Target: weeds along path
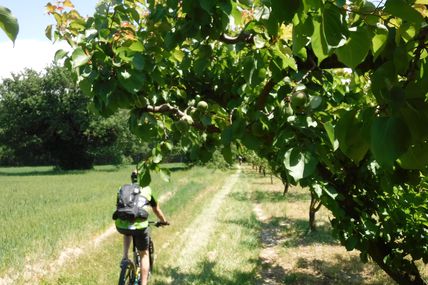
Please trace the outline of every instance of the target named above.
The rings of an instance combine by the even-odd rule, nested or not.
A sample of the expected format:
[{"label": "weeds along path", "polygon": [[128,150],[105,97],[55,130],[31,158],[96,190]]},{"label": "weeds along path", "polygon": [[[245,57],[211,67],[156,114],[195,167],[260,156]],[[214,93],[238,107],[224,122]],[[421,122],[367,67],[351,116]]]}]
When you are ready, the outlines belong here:
[{"label": "weeds along path", "polygon": [[[85,254],[98,247],[106,240],[117,232],[115,226],[113,225],[99,235],[94,237],[84,244],[74,247],[65,248],[59,253],[59,257],[55,260],[48,261],[44,261],[34,264],[26,264],[21,272],[23,272],[23,276],[19,274],[12,274],[10,273],[0,278],[0,285],[21,284],[18,280],[23,280],[27,284],[39,284],[40,279],[51,274],[69,262],[80,257]],[[169,192],[159,197],[159,202],[163,203],[170,199],[175,193]]]},{"label": "weeds along path", "polygon": [[198,260],[196,257],[201,249],[208,244],[211,235],[215,227],[216,222],[216,218],[220,208],[226,197],[231,191],[238,180],[241,171],[240,167],[236,173],[228,177],[221,189],[217,192],[211,201],[211,203],[207,205],[199,215],[186,229],[181,235],[180,240],[183,245],[181,252],[179,252],[175,261],[175,265],[182,271],[187,271],[195,266]]}]

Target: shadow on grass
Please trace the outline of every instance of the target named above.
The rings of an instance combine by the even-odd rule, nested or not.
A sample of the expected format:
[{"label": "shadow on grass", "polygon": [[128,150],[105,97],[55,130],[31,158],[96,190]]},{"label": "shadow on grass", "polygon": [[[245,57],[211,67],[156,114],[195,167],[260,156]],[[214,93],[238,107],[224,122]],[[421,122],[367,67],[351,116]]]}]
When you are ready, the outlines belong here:
[{"label": "shadow on grass", "polygon": [[[284,217],[274,217],[265,222],[259,222],[243,223],[243,221],[226,221],[228,222],[246,226],[253,227],[257,224],[260,229],[262,228],[267,230],[271,234],[275,235],[274,239],[282,241],[285,247],[296,247],[318,243],[323,244],[338,244],[337,240],[332,235],[330,224],[325,224],[317,225],[317,231],[310,231],[309,225],[309,221],[304,219],[290,219],[284,213]],[[287,193],[285,198],[280,192],[262,191],[255,191],[254,193],[242,192],[233,192],[229,196],[238,201],[251,202],[257,202],[261,203],[266,202],[281,202],[286,199],[290,202],[297,201],[301,201],[309,195],[303,191]]]},{"label": "shadow on grass", "polygon": [[[278,264],[274,265],[258,260],[251,260],[257,268],[262,268],[261,274],[256,274],[256,271],[248,272],[236,271],[223,274],[218,273],[219,269],[215,267],[217,263],[213,261],[204,261],[199,264],[199,270],[191,273],[186,273],[175,267],[160,268],[155,272],[158,275],[168,279],[167,281],[157,279],[155,284],[160,285],[171,285],[194,284],[202,285],[207,284],[238,285],[259,285],[263,284],[312,285],[349,284],[364,284],[364,265],[359,261],[358,257],[354,257],[350,260],[344,259],[339,255],[336,255],[334,262],[325,261],[317,259],[312,259],[298,258],[295,268],[288,270]],[[372,285],[379,285],[383,283],[369,283]]]},{"label": "shadow on grass", "polygon": [[162,276],[168,276],[169,278],[168,282],[164,281],[160,281],[156,280],[155,284],[162,285],[167,285],[200,284],[211,284],[234,285],[238,284],[242,285],[249,284],[247,285],[254,284],[255,272],[241,272],[237,271],[230,273],[229,271],[227,274],[221,275],[215,272],[216,262],[207,261],[203,261],[199,266],[200,270],[194,273],[184,273],[179,270],[179,268],[160,268],[158,274]]},{"label": "shadow on grass", "polygon": [[308,202],[308,206],[309,208],[310,195],[308,191],[303,190],[290,192],[283,195],[283,193],[279,191],[262,191],[258,190],[251,193],[245,192],[234,192],[229,195],[237,201],[246,201],[262,203],[267,202],[281,202],[285,201],[290,202]]},{"label": "shadow on grass", "polygon": [[303,219],[290,219],[286,217],[275,217],[264,223],[262,223],[261,227],[270,233],[276,235],[273,239],[278,241],[282,246],[287,248],[305,246],[316,244],[335,245],[339,242],[332,236],[331,228],[328,224],[318,225],[316,231],[310,231],[308,221]]},{"label": "shadow on grass", "polygon": [[285,201],[285,197],[280,192],[264,191],[256,191],[252,193],[246,192],[234,192],[229,195],[229,196],[238,201],[243,202],[280,202]]},{"label": "shadow on grass", "polygon": [[45,176],[62,175],[79,174],[83,174],[87,172],[89,170],[71,170],[67,171],[61,170],[52,169],[48,170],[42,170],[24,171],[20,170],[12,171],[0,171],[0,176]]},{"label": "shadow on grass", "polygon": [[360,262],[359,257],[354,256],[349,259],[344,259],[340,254],[335,254],[333,262],[324,260],[299,258],[296,263],[296,268],[286,274],[283,280],[283,284],[298,285],[298,284],[317,285],[344,284],[349,284],[354,285],[361,284],[380,285],[385,284],[386,280],[372,281],[366,282],[368,272],[364,272],[364,264]]}]

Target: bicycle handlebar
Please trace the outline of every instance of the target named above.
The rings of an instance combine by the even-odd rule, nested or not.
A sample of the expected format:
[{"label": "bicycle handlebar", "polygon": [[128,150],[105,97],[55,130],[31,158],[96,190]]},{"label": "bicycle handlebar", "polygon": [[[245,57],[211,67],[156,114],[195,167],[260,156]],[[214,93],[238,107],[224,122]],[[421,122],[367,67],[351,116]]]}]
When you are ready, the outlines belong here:
[{"label": "bicycle handlebar", "polygon": [[149,224],[154,224],[154,226],[159,227],[170,225],[170,223],[169,222],[153,221],[149,221]]}]

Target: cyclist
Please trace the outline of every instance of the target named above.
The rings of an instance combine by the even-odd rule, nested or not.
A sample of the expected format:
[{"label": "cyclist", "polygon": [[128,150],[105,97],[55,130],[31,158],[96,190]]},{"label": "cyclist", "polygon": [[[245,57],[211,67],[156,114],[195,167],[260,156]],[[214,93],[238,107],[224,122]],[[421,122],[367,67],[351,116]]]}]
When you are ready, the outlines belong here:
[{"label": "cyclist", "polygon": [[[149,224],[147,219],[136,219],[132,222],[118,218],[115,222],[116,227],[119,232],[124,235],[123,240],[123,258],[121,264],[122,267],[128,259],[128,253],[132,239],[134,237],[134,243],[140,255],[141,260],[140,264],[141,270],[141,277],[142,285],[146,285],[149,271],[149,254],[148,250],[149,246],[149,235],[148,226]],[[148,186],[141,189],[141,194],[148,202],[150,204],[143,207],[150,206],[155,214],[159,219],[160,223],[164,225],[169,225],[158,203],[151,193],[151,188]],[[133,184],[137,184],[138,175],[136,170],[134,170],[131,175],[131,181]]]}]

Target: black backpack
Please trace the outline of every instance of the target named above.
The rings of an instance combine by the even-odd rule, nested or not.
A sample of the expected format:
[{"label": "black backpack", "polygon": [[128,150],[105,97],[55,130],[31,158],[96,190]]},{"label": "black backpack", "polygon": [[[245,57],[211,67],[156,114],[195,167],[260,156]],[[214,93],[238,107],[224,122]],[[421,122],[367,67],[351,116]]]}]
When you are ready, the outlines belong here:
[{"label": "black backpack", "polygon": [[148,212],[142,208],[146,205],[149,204],[146,198],[140,195],[141,191],[141,187],[137,184],[126,184],[121,187],[118,194],[116,210],[112,215],[113,220],[120,219],[129,221],[134,222],[136,218],[141,218],[145,221],[148,217]]}]

